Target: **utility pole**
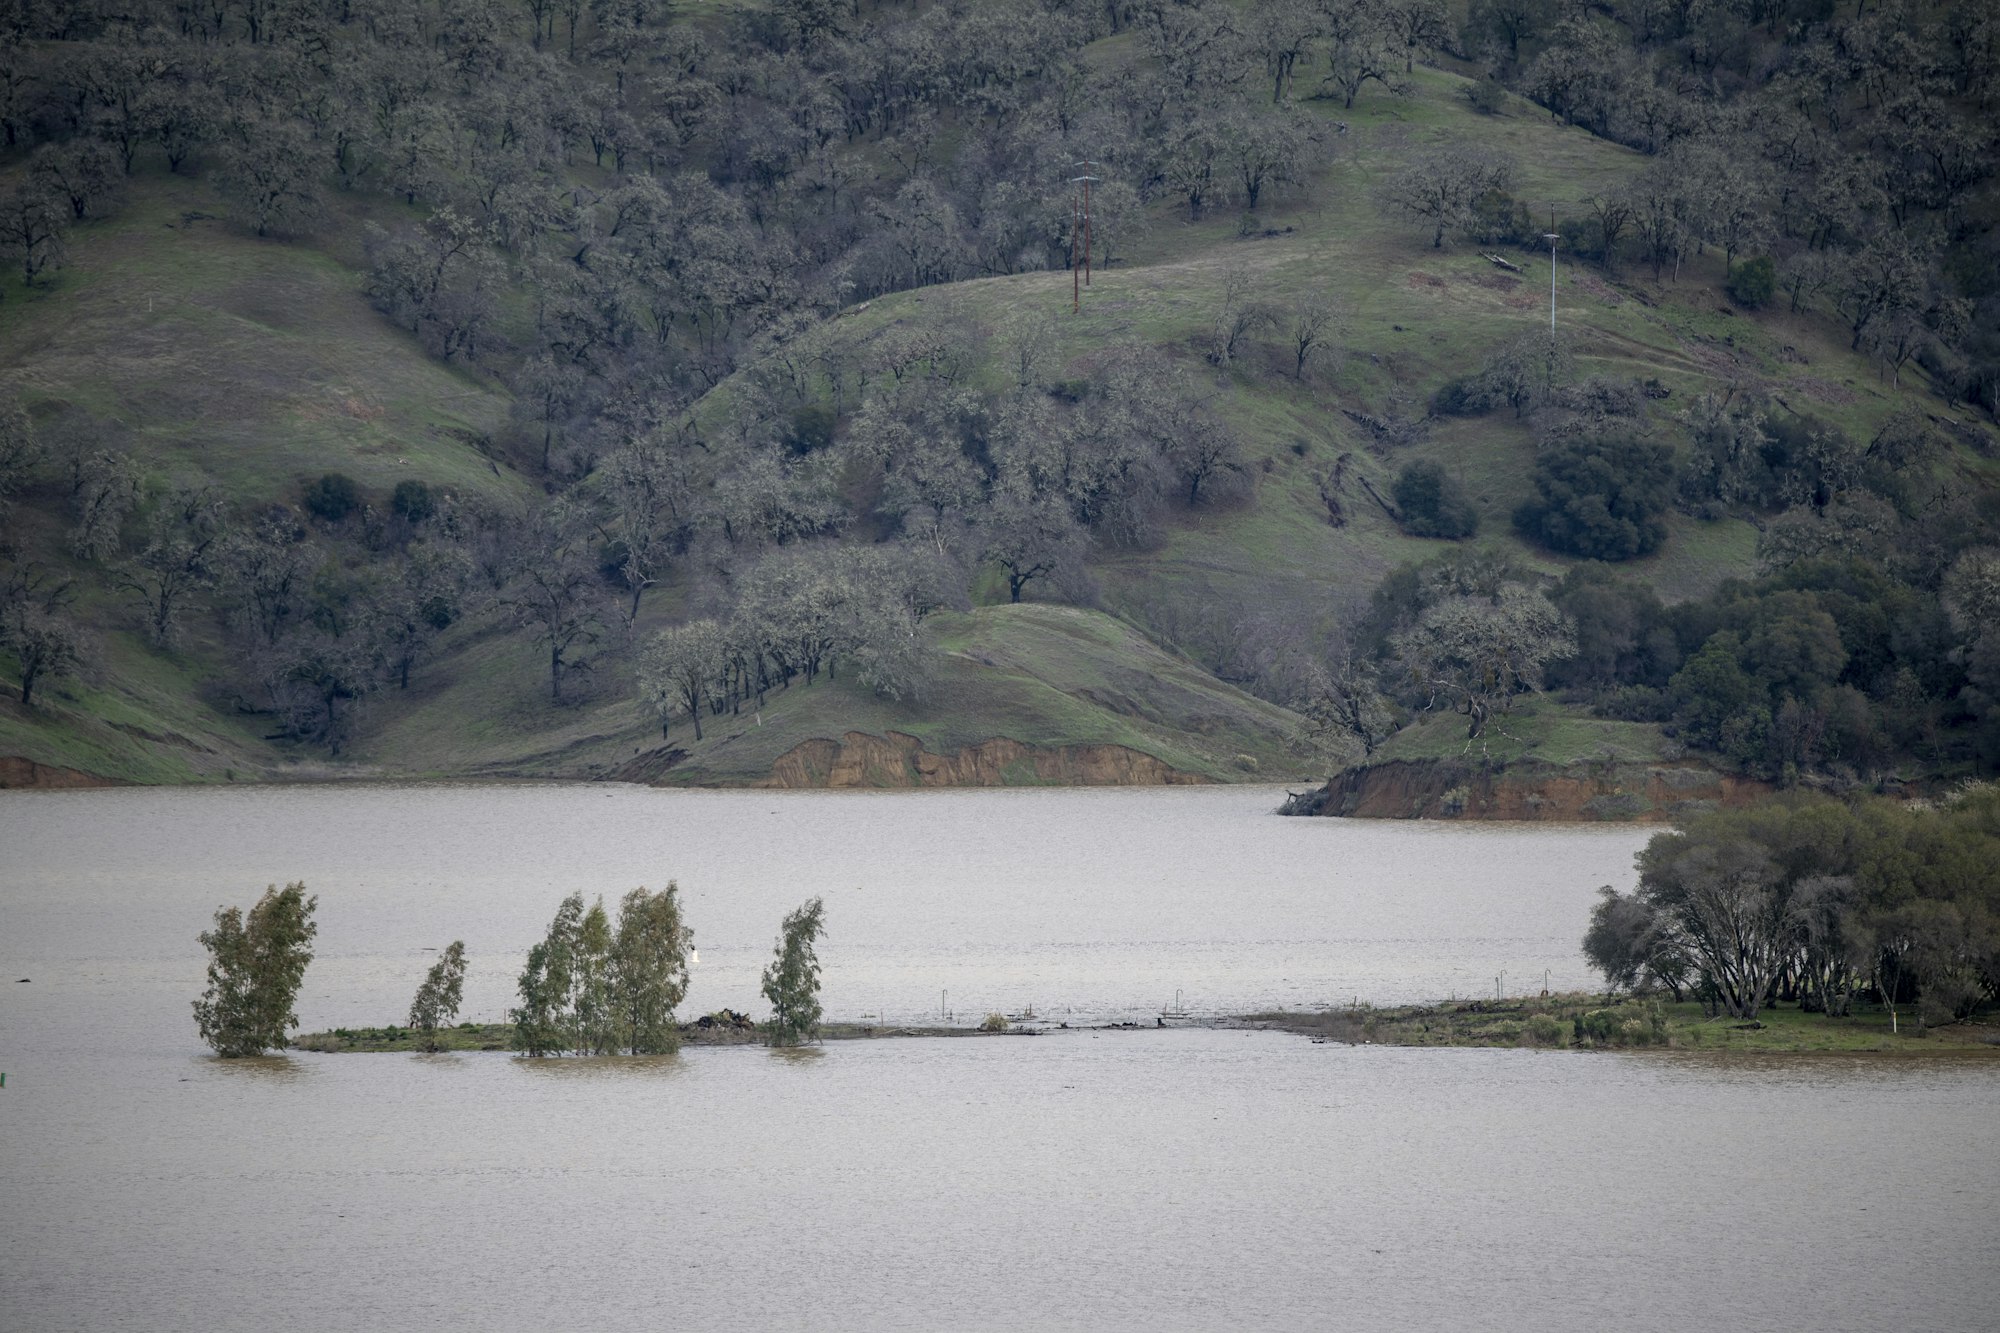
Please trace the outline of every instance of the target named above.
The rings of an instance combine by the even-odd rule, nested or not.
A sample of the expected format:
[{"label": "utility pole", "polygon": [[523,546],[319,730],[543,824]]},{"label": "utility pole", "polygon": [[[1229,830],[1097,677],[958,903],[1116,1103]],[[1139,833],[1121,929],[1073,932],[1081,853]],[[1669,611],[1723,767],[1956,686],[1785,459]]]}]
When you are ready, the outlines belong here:
[{"label": "utility pole", "polygon": [[[1092,235],[1091,186],[1101,178],[1092,173],[1097,165],[1094,161],[1086,160],[1075,164],[1073,169],[1078,173],[1071,178],[1073,215],[1070,239],[1070,264],[1073,280],[1073,313],[1080,311],[1080,290],[1090,282]],[[1081,268],[1078,267],[1078,238],[1082,241]]]},{"label": "utility pole", "polygon": [[[1551,254],[1551,283],[1550,316],[1552,341],[1556,334],[1556,247],[1560,238],[1558,233],[1553,231],[1544,233],[1543,238],[1549,242]],[[1552,209],[1552,228],[1554,219]]]}]

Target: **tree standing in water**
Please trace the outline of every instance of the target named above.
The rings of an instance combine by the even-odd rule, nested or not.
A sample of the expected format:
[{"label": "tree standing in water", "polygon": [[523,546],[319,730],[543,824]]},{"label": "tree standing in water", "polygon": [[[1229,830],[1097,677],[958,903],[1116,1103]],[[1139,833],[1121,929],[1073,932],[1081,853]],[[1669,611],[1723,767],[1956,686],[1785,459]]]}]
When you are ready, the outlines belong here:
[{"label": "tree standing in water", "polygon": [[423,1049],[428,1052],[438,1051],[437,1030],[456,1017],[461,1003],[465,969],[463,941],[453,941],[430,969],[414,997],[408,1023],[422,1035]]},{"label": "tree standing in water", "polygon": [[217,908],[214,929],[200,933],[197,940],[210,952],[206,991],[193,1005],[199,1033],[218,1055],[227,1058],[259,1055],[288,1045],[287,1029],[299,1026],[294,1004],[306,968],[312,957],[311,943],[317,928],[312,918],[318,899],[306,896],[304,883],[295,881],[281,891],[272,885],[247,915],[235,907]]},{"label": "tree standing in water", "polygon": [[774,960],[762,973],[762,993],[772,1005],[772,1016],[767,1028],[768,1042],[774,1046],[795,1046],[816,1038],[822,1011],[818,996],[820,971],[814,944],[824,933],[822,898],[815,896],[784,918]]},{"label": "tree standing in water", "polygon": [[692,931],[682,921],[677,883],[672,881],[657,895],[642,887],[627,894],[622,901],[611,954],[611,996],[620,1043],[633,1055],[670,1053],[678,1048],[680,1033],[674,1011],[685,996],[689,985],[688,955],[692,945]]}]

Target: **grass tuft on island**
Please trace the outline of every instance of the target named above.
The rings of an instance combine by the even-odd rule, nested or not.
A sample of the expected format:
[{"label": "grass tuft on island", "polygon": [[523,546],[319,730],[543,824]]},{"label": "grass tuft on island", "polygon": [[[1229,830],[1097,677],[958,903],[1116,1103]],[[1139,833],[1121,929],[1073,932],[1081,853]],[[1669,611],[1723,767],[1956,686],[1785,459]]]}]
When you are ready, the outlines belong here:
[{"label": "grass tuft on island", "polygon": [[1766,1008],[1754,1022],[1709,1015],[1699,1002],[1669,1002],[1655,998],[1608,999],[1598,994],[1570,993],[1541,997],[1379,1008],[1365,1005],[1313,1012],[1280,1011],[1241,1016],[1240,1025],[1295,1032],[1325,1042],[1423,1047],[1522,1047],[1560,1049],[1614,1049],[1653,1048],[1754,1053],[1962,1053],[2000,1056],[2000,1028],[1988,1014],[1969,1022],[1925,1028],[1906,1010],[1895,1033],[1888,1012],[1876,1005],[1858,1005],[1848,1017],[1834,1018],[1793,1008]]}]

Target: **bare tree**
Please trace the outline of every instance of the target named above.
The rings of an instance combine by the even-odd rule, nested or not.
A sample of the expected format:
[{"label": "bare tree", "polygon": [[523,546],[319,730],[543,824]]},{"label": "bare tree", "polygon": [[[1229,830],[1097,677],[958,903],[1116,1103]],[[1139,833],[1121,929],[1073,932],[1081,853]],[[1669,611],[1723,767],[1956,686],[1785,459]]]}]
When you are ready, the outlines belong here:
[{"label": "bare tree", "polygon": [[1385,208],[1430,228],[1433,248],[1441,248],[1446,233],[1473,220],[1473,204],[1488,191],[1505,188],[1512,174],[1512,164],[1503,155],[1462,146],[1453,146],[1427,152],[1384,184],[1378,197]]},{"label": "bare tree", "polygon": [[0,194],[0,246],[13,253],[20,264],[25,286],[33,286],[37,275],[62,266],[67,254],[65,242],[70,206],[67,198],[60,198],[43,180],[31,179]]},{"label": "bare tree", "polygon": [[661,720],[663,737],[673,714],[683,712],[692,722],[696,742],[702,740],[701,711],[719,693],[726,662],[725,642],[722,628],[712,619],[700,619],[661,631],[648,642],[639,666],[640,696]]},{"label": "bare tree", "polygon": [[26,411],[12,391],[0,391],[0,515],[4,515],[10,505],[12,495],[24,486],[45,455],[45,448]]},{"label": "bare tree", "polygon": [[157,647],[171,647],[179,637],[179,618],[189,597],[212,584],[222,543],[227,530],[221,492],[214,486],[197,480],[175,482],[148,515],[148,541],[138,556],[115,569],[115,584],[135,597],[143,608],[150,637]]},{"label": "bare tree", "polygon": [[564,680],[574,673],[592,669],[585,654],[604,636],[604,598],[590,549],[591,528],[571,506],[561,500],[533,509],[519,521],[516,565],[504,602],[547,655],[552,702],[561,703]]},{"label": "bare tree", "polygon": [[32,176],[50,192],[67,203],[74,221],[82,221],[99,211],[116,191],[123,173],[121,166],[111,148],[94,141],[73,141],[65,144],[45,144],[36,150],[31,166]]},{"label": "bare tree", "polygon": [[665,427],[639,435],[607,455],[601,470],[610,511],[604,534],[613,542],[619,558],[619,572],[631,594],[627,622],[637,619],[644,591],[658,581],[673,555],[685,542],[693,527],[696,493],[680,439]]},{"label": "bare tree", "polygon": [[259,124],[247,127],[225,152],[217,182],[226,196],[243,208],[246,220],[260,237],[275,233],[289,235],[311,230],[320,218],[322,208],[315,163],[303,132],[288,124]]},{"label": "bare tree", "polygon": [[1019,603],[1023,590],[1035,579],[1049,579],[1062,583],[1064,575],[1079,572],[1088,537],[1063,506],[1045,495],[1032,495],[1010,486],[995,494],[981,525],[984,557],[998,564],[1006,575],[1011,602]]},{"label": "bare tree", "polygon": [[1377,0],[1337,0],[1320,6],[1320,16],[1327,43],[1327,67],[1322,84],[1343,98],[1343,107],[1351,109],[1360,90],[1371,80],[1395,93],[1401,89],[1394,77],[1394,59],[1411,54],[1393,32],[1387,12],[1390,6]]},{"label": "bare tree", "polygon": [[28,564],[0,575],[0,648],[13,653],[20,671],[20,697],[23,708],[33,708],[35,686],[44,679],[72,674],[83,664],[83,638],[65,612],[74,600],[73,583],[35,565]]},{"label": "bare tree", "polygon": [[1295,362],[1294,379],[1301,382],[1311,359],[1326,354],[1345,329],[1345,313],[1337,298],[1327,291],[1304,290],[1298,293],[1283,310],[1279,318]]},{"label": "bare tree", "polygon": [[1308,693],[1300,708],[1307,720],[1306,737],[1320,743],[1348,738],[1361,744],[1364,755],[1372,755],[1376,748],[1397,729],[1394,711],[1382,692],[1373,666],[1350,653],[1344,653],[1312,671]]},{"label": "bare tree", "polygon": [[1834,285],[1837,305],[1851,332],[1851,350],[1860,350],[1865,336],[1878,322],[1885,323],[1922,302],[1926,291],[1927,259],[1901,232],[1890,232],[1878,236],[1849,257]]},{"label": "bare tree", "polygon": [[1380,20],[1393,45],[1400,49],[1405,59],[1405,74],[1413,72],[1415,59],[1448,47],[1454,41],[1449,10],[1443,0],[1388,0],[1381,12]]},{"label": "bare tree", "polygon": [[1253,298],[1253,282],[1248,268],[1241,264],[1233,264],[1225,271],[1222,298],[1217,313],[1208,359],[1223,367],[1233,362],[1244,339],[1273,320],[1271,311]]},{"label": "bare tree", "polygon": [[138,466],[130,456],[120,452],[98,449],[82,457],[77,466],[72,495],[76,520],[70,532],[70,546],[81,558],[101,560],[118,551],[124,522],[138,502],[140,479]]}]

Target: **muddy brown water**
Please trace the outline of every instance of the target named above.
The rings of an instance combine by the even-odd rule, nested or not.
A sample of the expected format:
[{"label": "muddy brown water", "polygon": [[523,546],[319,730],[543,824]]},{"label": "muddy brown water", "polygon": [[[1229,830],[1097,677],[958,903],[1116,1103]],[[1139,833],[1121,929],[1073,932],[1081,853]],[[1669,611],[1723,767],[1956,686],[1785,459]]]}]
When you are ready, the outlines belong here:
[{"label": "muddy brown water", "polygon": [[472,960],[467,1016],[498,1017],[522,955],[562,895],[681,881],[701,958],[687,1010],[761,1009],[755,981],[782,912],[814,891],[827,896],[826,1001],[830,1018],[917,1022],[1025,1008],[1072,1023],[1147,1020],[1174,1003],[1196,1015],[1360,997],[1387,1002],[1526,989],[1588,981],[1576,943],[1597,884],[1627,884],[1646,829],[1277,820],[1272,788],[794,794],[528,786],[0,793],[0,1329],[1025,1328],[1989,1328],[2000,1290],[1990,1215],[2000,1187],[2000,1073],[1989,1063],[1344,1048],[1254,1031],[1059,1033],[1033,1040],[856,1042],[784,1057],[756,1049],[698,1049],[667,1060],[527,1062],[506,1055],[207,1058],[188,1015],[204,963],[194,937],[216,905],[298,877],[320,896],[320,946],[298,1008],[306,1027],[376,1024],[399,1017],[435,946],[464,937]]}]

